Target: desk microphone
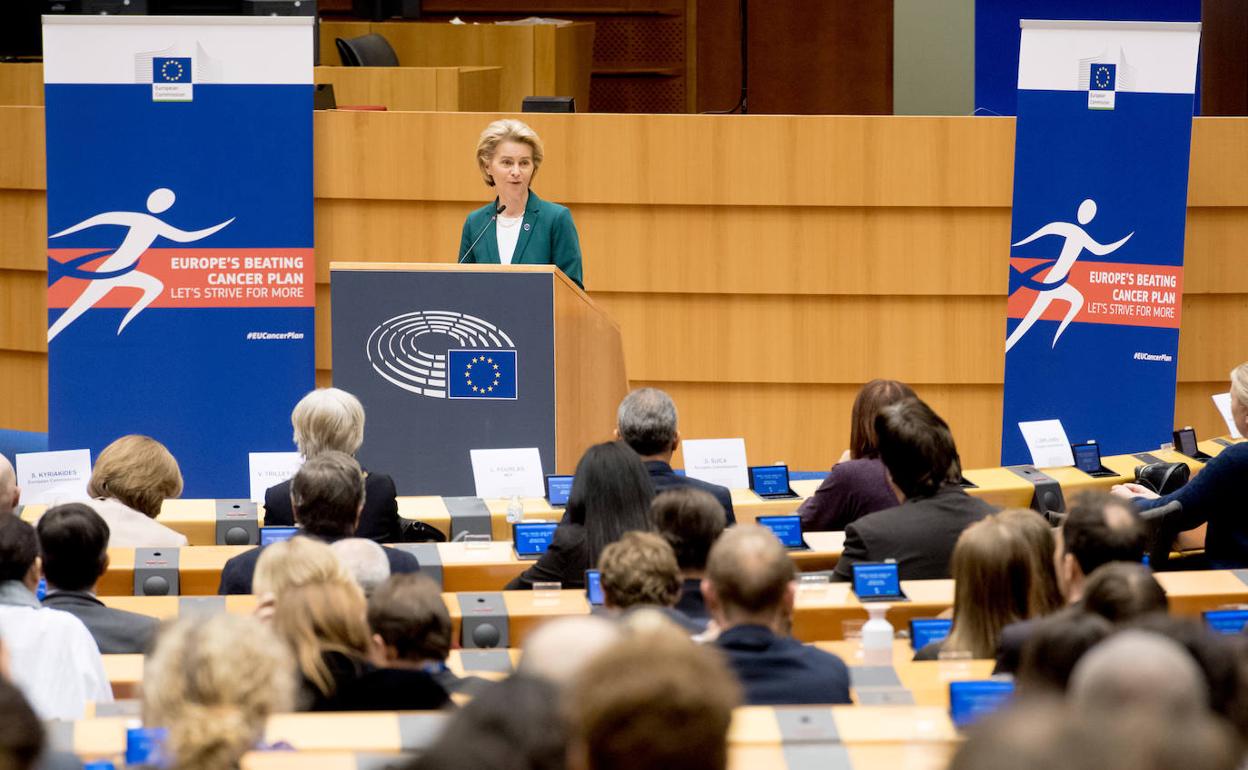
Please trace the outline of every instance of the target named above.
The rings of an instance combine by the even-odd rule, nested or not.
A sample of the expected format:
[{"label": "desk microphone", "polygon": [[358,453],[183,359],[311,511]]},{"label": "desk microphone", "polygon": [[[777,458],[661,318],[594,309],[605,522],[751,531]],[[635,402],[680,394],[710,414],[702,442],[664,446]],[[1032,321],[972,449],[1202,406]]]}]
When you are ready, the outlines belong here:
[{"label": "desk microphone", "polygon": [[496,207],[494,213],[485,226],[481,229],[468,248],[459,258],[457,264],[461,264],[487,230],[496,220],[498,216],[506,210],[506,205],[500,202]]}]

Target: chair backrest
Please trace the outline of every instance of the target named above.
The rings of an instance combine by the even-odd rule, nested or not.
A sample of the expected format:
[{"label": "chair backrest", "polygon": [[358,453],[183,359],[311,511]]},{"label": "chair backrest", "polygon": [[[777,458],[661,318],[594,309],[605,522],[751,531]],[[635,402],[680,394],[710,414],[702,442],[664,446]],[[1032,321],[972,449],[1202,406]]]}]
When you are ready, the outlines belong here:
[{"label": "chair backrest", "polygon": [[400,65],[395,51],[384,37],[374,32],[360,37],[344,39],[337,37],[335,41],[343,66],[386,66],[393,67]]}]

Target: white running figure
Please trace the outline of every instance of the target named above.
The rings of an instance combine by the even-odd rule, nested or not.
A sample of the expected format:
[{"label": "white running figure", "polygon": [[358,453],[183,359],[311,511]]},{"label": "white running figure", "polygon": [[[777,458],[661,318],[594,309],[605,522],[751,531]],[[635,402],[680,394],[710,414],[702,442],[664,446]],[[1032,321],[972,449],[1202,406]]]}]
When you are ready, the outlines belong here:
[{"label": "white running figure", "polygon": [[[1120,240],[1111,244],[1101,244],[1093,239],[1082,227],[1061,221],[1048,224],[1011,246],[1020,246],[1049,235],[1064,236],[1065,243],[1055,263],[1041,283],[1055,287],[1039,291],[1032,306],[1020,323],[1009,336],[1006,343],[1006,353],[1019,341],[1054,300],[1066,300],[1071,306],[1055,333],[1051,347],[1055,347],[1058,339],[1082,307],[1084,303],[1084,297],[1078,289],[1066,283],[1066,278],[1083,249],[1101,257],[1113,252],[1126,243],[1134,235],[1133,231]],[[1078,225],[1087,225],[1097,214],[1097,205],[1093,199],[1084,199],[1077,210]]]},{"label": "white running figure", "polygon": [[[56,238],[101,225],[118,225],[128,227],[128,232],[120,246],[98,266],[95,272],[106,273],[130,267],[135,264],[159,236],[181,243],[193,242],[212,235],[232,223],[234,218],[202,230],[187,232],[171,226],[155,216],[168,210],[175,201],[175,193],[167,188],[158,188],[149,195],[146,202],[148,213],[119,211],[101,213],[50,236]],[[92,280],[85,290],[48,330],[49,342],[114,288],[128,287],[143,290],[143,295],[126,314],[118,329],[118,335],[135,316],[161,295],[165,284],[155,277],[133,269],[123,275]]]}]

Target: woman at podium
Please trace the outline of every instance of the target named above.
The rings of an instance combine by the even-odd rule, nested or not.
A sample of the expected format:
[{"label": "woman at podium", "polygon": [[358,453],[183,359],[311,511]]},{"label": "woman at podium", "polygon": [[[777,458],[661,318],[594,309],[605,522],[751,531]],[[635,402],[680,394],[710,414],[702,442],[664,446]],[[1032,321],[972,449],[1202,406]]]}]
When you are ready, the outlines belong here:
[{"label": "woman at podium", "polygon": [[564,206],[540,199],[529,187],[543,159],[543,148],[540,138],[527,124],[515,119],[502,119],[489,124],[479,138],[476,156],[485,183],[496,189],[497,196],[493,202],[469,214],[464,224],[459,252],[459,262],[489,264],[554,264],[583,289],[582,261],[577,232],[569,210]]}]

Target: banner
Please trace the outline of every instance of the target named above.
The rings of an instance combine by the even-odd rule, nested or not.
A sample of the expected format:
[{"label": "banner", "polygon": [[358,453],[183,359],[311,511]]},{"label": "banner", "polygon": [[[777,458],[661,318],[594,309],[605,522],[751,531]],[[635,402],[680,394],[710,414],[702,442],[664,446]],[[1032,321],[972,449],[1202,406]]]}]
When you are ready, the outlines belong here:
[{"label": "banner", "polygon": [[1183,255],[1192,110],[1200,26],[1190,23],[1033,21],[1022,21],[1005,370],[1002,464],[1030,462],[1018,422],[1060,418],[1071,441],[1099,440],[1107,454],[1147,450],[1169,440],[1172,432],[1182,291]]},{"label": "banner", "polygon": [[312,149],[312,27],[310,18],[52,16],[44,18],[48,229],[49,446],[54,449],[90,448],[93,455],[121,434],[146,433],[166,444],[182,466],[186,497],[242,497],[248,495],[248,452],[291,449],[290,410],[314,384],[313,309],[314,303]]}]

